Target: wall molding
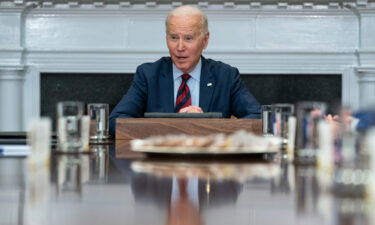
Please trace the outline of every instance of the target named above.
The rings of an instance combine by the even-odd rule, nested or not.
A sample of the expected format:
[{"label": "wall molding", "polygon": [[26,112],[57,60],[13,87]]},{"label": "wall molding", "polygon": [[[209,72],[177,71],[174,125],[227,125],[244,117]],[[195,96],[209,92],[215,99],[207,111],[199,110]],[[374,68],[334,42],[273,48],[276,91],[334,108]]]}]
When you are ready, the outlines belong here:
[{"label": "wall molding", "polygon": [[[208,58],[222,61],[238,68],[242,74],[268,74],[273,73],[284,74],[314,74],[318,73],[331,74],[340,74],[345,67],[357,65],[357,58],[355,52],[349,50],[335,51],[321,51],[317,50],[313,51],[282,50],[263,50],[241,51],[218,50],[206,51],[203,55]],[[89,71],[93,72],[134,73],[138,65],[145,62],[151,62],[156,60],[163,56],[168,56],[168,49],[148,51],[137,49],[71,49],[57,50],[40,49],[26,51],[27,65],[38,67],[39,70],[51,72],[80,72]],[[90,57],[94,54],[98,55],[95,57]]]},{"label": "wall molding", "polygon": [[24,49],[20,47],[0,47],[0,68],[4,68],[21,65],[22,63],[22,56]]},{"label": "wall molding", "polygon": [[[343,1],[331,0],[321,0],[317,3],[310,0],[303,1],[283,0],[266,1],[240,0],[225,1],[219,0],[213,0],[205,1],[193,0],[188,3],[194,5],[196,5],[203,9],[219,8],[226,9],[252,9],[256,10],[273,9],[281,10],[286,9],[298,10],[302,9],[306,10],[323,9],[337,9],[347,7],[366,8],[375,6],[375,2],[366,0],[347,0]],[[170,9],[184,4],[184,1],[168,0],[147,0],[145,1],[133,0],[62,0],[58,1],[48,0],[9,0],[0,2],[0,8],[5,8],[31,6],[36,8],[51,9],[55,8],[62,9],[83,9],[87,10],[108,9],[147,8],[152,9],[159,8]]]}]

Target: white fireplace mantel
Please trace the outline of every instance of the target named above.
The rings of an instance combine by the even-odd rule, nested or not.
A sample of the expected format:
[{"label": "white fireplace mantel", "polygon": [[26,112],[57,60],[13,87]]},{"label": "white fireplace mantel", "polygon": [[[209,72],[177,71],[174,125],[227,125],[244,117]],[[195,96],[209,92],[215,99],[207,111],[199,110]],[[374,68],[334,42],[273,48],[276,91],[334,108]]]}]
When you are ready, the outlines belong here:
[{"label": "white fireplace mantel", "polygon": [[[118,0],[64,0],[56,1],[34,0],[0,1],[0,131],[10,131],[25,130],[29,120],[40,115],[40,72],[82,72],[133,73],[139,64],[155,60],[168,54],[165,42],[164,20],[167,13],[175,7],[182,5],[185,1],[156,0],[152,1]],[[209,0],[211,1],[188,1],[203,10],[209,16],[210,42],[204,53],[206,57],[223,61],[237,67],[244,74],[342,74],[342,103],[356,109],[366,107],[375,101],[375,84],[373,79],[375,64],[375,0],[359,0],[337,1],[323,0],[316,4],[312,1],[275,0],[270,1],[235,0],[229,1]]]}]

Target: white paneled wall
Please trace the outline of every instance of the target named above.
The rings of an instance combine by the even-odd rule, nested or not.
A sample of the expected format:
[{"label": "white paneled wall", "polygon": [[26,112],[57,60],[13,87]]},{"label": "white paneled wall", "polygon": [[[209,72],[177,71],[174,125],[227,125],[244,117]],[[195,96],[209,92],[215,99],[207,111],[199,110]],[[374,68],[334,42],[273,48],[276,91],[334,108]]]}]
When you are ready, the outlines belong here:
[{"label": "white paneled wall", "polygon": [[[13,0],[0,2],[0,131],[24,130],[29,119],[40,116],[40,72],[82,72],[133,73],[140,63],[152,61],[168,54],[165,42],[165,17],[172,8],[183,4],[184,1],[151,0],[144,3],[135,0],[121,1],[117,0],[105,1],[95,0],[58,1],[34,0]],[[191,1],[205,12],[209,18],[210,42],[204,56],[223,61],[239,68],[242,74],[341,74],[343,78],[342,87],[342,102],[356,109],[367,106],[375,101],[374,89],[375,47],[375,2],[371,0],[365,1],[350,0],[343,2],[324,0],[318,3],[288,0],[262,1],[239,0],[238,1]]]}]

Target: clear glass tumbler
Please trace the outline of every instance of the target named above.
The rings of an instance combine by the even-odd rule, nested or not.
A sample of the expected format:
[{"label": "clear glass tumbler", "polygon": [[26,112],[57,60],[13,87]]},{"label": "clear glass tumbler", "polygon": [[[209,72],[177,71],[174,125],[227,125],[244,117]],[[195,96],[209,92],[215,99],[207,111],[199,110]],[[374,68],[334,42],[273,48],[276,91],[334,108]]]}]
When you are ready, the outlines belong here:
[{"label": "clear glass tumbler", "polygon": [[273,134],[272,114],[272,109],[271,105],[262,105],[261,108],[262,115],[261,113],[262,119],[262,132],[264,136],[272,136]]},{"label": "clear glass tumbler", "polygon": [[105,103],[91,103],[87,105],[87,111],[90,118],[90,140],[93,141],[97,141],[99,142],[105,140],[109,138],[108,132],[109,126],[108,122],[109,118],[109,105]]},{"label": "clear glass tumbler", "polygon": [[319,145],[318,127],[317,126],[319,121],[325,117],[327,105],[323,102],[298,102],[297,105],[297,127],[296,150],[296,154],[297,160],[306,161],[315,161],[317,152]]},{"label": "clear glass tumbler", "polygon": [[290,116],[293,116],[294,112],[294,105],[285,103],[286,104],[274,104],[270,107],[272,107],[272,114],[273,134],[276,136],[281,137],[284,144],[288,143],[288,121]]},{"label": "clear glass tumbler", "polygon": [[59,151],[66,152],[78,152],[83,151],[82,130],[82,126],[83,106],[83,102],[71,101],[64,102],[59,102],[57,105],[57,123],[58,147]]}]

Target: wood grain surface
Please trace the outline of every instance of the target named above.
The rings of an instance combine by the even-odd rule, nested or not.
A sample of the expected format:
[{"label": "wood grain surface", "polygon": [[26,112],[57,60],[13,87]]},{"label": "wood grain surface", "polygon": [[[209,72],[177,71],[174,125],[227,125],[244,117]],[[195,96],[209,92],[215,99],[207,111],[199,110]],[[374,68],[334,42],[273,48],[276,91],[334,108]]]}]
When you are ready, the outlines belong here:
[{"label": "wood grain surface", "polygon": [[175,134],[206,135],[216,133],[222,133],[229,134],[242,129],[260,135],[262,132],[262,124],[261,119],[214,119],[170,118],[135,118],[131,119],[119,118],[116,122],[116,139],[123,140],[141,139],[157,135]]},{"label": "wood grain surface", "polygon": [[119,139],[115,141],[116,154],[116,158],[136,159],[142,159],[146,158],[146,154],[144,153],[133,151],[131,151],[130,140],[123,140]]}]

